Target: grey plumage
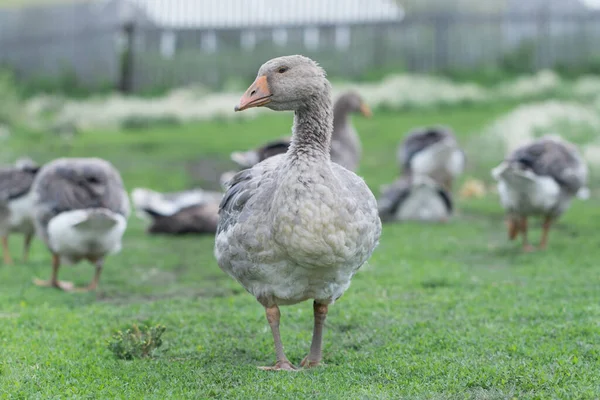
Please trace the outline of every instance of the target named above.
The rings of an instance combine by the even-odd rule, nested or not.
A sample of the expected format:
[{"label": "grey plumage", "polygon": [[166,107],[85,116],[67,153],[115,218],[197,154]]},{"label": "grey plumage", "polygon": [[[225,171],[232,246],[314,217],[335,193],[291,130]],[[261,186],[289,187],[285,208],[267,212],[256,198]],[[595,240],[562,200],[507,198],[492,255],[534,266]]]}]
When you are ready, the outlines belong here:
[{"label": "grey plumage", "polygon": [[27,168],[8,167],[0,169],[0,203],[6,203],[7,201],[14,200],[27,194],[31,188],[32,185],[39,168]]},{"label": "grey plumage", "polygon": [[454,133],[448,127],[442,126],[430,126],[432,127],[419,128],[414,130],[410,133],[405,138],[400,144],[397,151],[397,157],[401,168],[405,171],[411,171],[411,162],[415,155],[433,145],[447,139],[456,140]]},{"label": "grey plumage", "polygon": [[261,67],[255,81],[242,98],[235,110],[240,111],[253,107],[264,106],[274,110],[295,110],[292,141],[286,153],[271,157],[233,176],[226,184],[227,190],[221,202],[218,231],[215,240],[215,256],[221,269],[233,277],[264,306],[273,335],[277,359],[276,365],[265,369],[295,369],[284,354],[279,332],[279,306],[295,304],[313,298],[315,324],[311,349],[301,365],[307,367],[317,366],[321,359],[322,328],[328,306],[337,300],[348,287],[353,276],[372,254],[381,236],[381,223],[377,214],[376,200],[363,180],[331,159],[331,137],[333,129],[333,107],[329,84],[322,69],[314,61],[302,56],[288,56],[270,60]]},{"label": "grey plumage", "polygon": [[576,150],[572,144],[562,141],[558,141],[550,137],[543,137],[529,144],[515,150],[507,159],[508,162],[520,164],[523,169],[531,169],[536,175],[552,177],[558,184],[570,193],[575,194],[584,186],[587,175],[582,169],[582,161]]},{"label": "grey plumage", "polygon": [[36,222],[41,229],[38,233],[45,237],[45,231],[49,221],[61,213],[68,211],[95,208],[104,208],[128,218],[130,211],[130,206],[120,174],[108,161],[97,158],[62,158],[50,162],[42,168],[34,184],[34,189],[37,200],[35,213],[36,217]]},{"label": "grey plumage", "polygon": [[[411,175],[404,174],[391,184],[386,186],[378,199],[378,204],[379,216],[383,222],[390,222],[398,219],[400,209],[416,188],[414,180]],[[435,181],[432,180],[426,183],[432,187],[431,196],[437,196],[444,205],[446,217],[451,215],[454,208],[452,195],[448,192],[440,185],[435,184]],[[421,220],[418,214],[413,214],[410,219]],[[419,181],[427,178],[419,177]],[[422,203],[422,208],[428,205]]]},{"label": "grey plumage", "polygon": [[131,195],[137,216],[152,220],[146,231],[151,234],[169,234],[174,235],[216,233],[218,219],[218,206],[223,193],[196,189],[177,192],[162,193],[143,188],[135,188]]},{"label": "grey plumage", "polygon": [[153,220],[148,228],[148,233],[157,234],[186,235],[184,234],[213,234],[217,231],[218,217],[218,207],[217,203],[207,203],[205,204],[195,205],[182,208],[174,214],[169,216],[165,216],[155,213],[151,210],[145,210],[151,215]]}]

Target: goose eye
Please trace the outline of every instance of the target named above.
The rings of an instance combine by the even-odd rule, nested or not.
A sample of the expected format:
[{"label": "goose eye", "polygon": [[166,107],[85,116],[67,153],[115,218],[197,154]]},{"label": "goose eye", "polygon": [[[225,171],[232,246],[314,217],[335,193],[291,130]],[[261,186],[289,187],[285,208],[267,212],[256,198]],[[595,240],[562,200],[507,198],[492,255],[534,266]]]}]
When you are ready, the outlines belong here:
[{"label": "goose eye", "polygon": [[278,71],[278,73],[285,73],[288,69],[288,67],[280,67]]}]

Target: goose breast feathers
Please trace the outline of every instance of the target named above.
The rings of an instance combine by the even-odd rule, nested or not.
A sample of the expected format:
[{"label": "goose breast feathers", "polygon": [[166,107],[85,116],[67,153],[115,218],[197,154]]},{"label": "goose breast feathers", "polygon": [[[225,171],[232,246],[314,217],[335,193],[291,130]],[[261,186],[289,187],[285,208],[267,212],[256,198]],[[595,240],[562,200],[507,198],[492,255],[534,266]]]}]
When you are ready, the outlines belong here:
[{"label": "goose breast feathers", "polygon": [[276,298],[279,304],[293,303],[313,298],[331,303],[346,290],[354,273],[370,256],[381,234],[381,224],[378,218],[376,200],[362,179],[337,164],[329,163],[318,167],[332,169],[321,173],[318,169],[291,174],[286,171],[285,155],[278,155],[237,174],[230,182],[230,186],[220,205],[220,219],[216,242],[215,253],[221,267],[241,282],[246,289],[256,296]]}]

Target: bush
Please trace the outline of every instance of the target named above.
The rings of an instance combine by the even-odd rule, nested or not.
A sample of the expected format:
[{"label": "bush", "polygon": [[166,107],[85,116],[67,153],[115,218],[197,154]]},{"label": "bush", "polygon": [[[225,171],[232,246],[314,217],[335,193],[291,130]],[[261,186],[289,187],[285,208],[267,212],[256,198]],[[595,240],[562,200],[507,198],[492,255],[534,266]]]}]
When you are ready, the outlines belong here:
[{"label": "bush", "polygon": [[128,360],[151,357],[154,356],[155,352],[163,343],[161,337],[167,328],[160,324],[153,326],[146,324],[140,326],[134,323],[130,328],[116,331],[108,342],[108,347],[115,355],[119,359]]},{"label": "bush", "polygon": [[14,76],[9,70],[0,70],[0,125],[6,125],[12,128],[17,122],[20,109],[20,98]]}]

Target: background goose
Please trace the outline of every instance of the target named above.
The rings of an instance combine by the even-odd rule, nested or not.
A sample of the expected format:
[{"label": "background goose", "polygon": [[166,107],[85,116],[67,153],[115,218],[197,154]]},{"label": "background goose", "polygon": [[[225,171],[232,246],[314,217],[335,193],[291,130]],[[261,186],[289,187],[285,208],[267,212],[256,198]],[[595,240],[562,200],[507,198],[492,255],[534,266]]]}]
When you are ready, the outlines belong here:
[{"label": "background goose", "polygon": [[122,237],[125,231],[130,210],[129,200],[119,173],[109,162],[96,158],[65,158],[56,160],[43,167],[33,183],[32,190],[35,196],[34,217],[36,231],[48,247],[52,254],[52,275],[49,281],[36,281],[36,285],[57,287],[63,290],[73,290],[73,285],[68,282],[58,281],[58,272],[61,262],[75,263],[85,259],[95,264],[96,269],[94,278],[88,286],[79,290],[93,290],[97,287],[106,255],[120,250]]},{"label": "background goose", "polygon": [[453,181],[463,172],[465,165],[465,154],[460,148],[454,134],[449,128],[441,126],[434,126],[415,130],[403,140],[398,149],[397,156],[402,172],[413,175],[425,175],[432,178],[444,187],[446,191],[451,192]]},{"label": "background goose", "polygon": [[12,264],[12,259],[8,245],[8,237],[11,232],[23,233],[25,236],[24,240],[23,261],[27,261],[28,257],[31,240],[35,232],[32,217],[33,197],[30,190],[35,177],[40,168],[35,162],[27,158],[24,158],[17,161],[14,167],[0,169],[0,236],[2,237],[3,257],[5,264]]},{"label": "background goose", "polygon": [[291,141],[291,137],[284,137],[268,143],[258,148],[249,150],[244,152],[232,152],[230,156],[232,160],[242,169],[248,168],[266,159],[275,155],[285,153],[288,149]]},{"label": "background goose", "polygon": [[143,188],[135,188],[132,192],[132,199],[134,207],[138,216],[152,221],[146,232],[151,233],[179,234],[196,233],[216,233],[218,219],[218,207],[223,193],[207,191],[200,189],[170,193],[161,193]]},{"label": "background goose", "polygon": [[382,189],[382,193],[378,201],[379,214],[382,221],[387,222],[396,221],[410,221],[408,220],[435,222],[444,222],[449,218],[453,211],[453,203],[451,194],[440,185],[432,179],[423,175],[418,175],[414,177],[408,175],[404,175],[391,184]]},{"label": "background goose", "polygon": [[[356,171],[358,167],[361,155],[361,146],[360,139],[351,121],[351,114],[359,112],[366,117],[371,117],[372,113],[369,107],[357,93],[352,90],[341,95],[335,103],[333,111],[333,130],[331,142],[331,160],[343,166],[347,169],[352,171]],[[231,153],[231,159],[235,162],[242,168],[248,168],[272,156],[286,152],[289,146],[291,139],[290,137],[285,137],[268,143],[261,147],[244,152],[235,152]]]},{"label": "background goose", "polygon": [[235,175],[220,205],[220,218],[215,244],[215,255],[220,267],[233,277],[265,307],[267,318],[273,334],[277,361],[275,366],[263,369],[295,370],[284,353],[279,331],[280,305],[290,305],[314,298],[314,327],[311,349],[300,365],[310,367],[320,364],[323,323],[329,306],[349,288],[351,278],[372,253],[378,242],[381,232],[376,200],[363,180],[351,172],[330,160],[330,143],[333,126],[333,111],[329,84],[324,72],[314,61],[302,56],[288,56],[270,60],[261,67],[255,81],[242,97],[236,110],[241,111],[253,107],[266,106],[271,109],[295,111],[292,141],[288,152],[268,159]]},{"label": "background goose", "polygon": [[540,216],[544,218],[542,235],[539,247],[546,248],[548,235],[552,221],[559,217],[569,206],[572,198],[577,195],[582,198],[587,198],[589,191],[585,186],[588,174],[588,169],[577,149],[574,145],[561,139],[557,136],[551,136],[547,135],[529,144],[515,150],[508,158],[492,171],[492,175],[498,182],[498,187],[501,203],[508,215],[508,223],[509,239],[513,239],[520,233],[522,237],[524,250],[528,251],[533,249],[528,242],[527,233],[528,229],[527,218],[531,216]]}]

